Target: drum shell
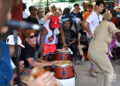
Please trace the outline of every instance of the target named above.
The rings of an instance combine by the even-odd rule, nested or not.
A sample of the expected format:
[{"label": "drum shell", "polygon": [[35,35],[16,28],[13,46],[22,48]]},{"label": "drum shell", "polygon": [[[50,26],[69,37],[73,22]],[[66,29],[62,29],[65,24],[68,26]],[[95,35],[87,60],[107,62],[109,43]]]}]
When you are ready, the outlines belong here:
[{"label": "drum shell", "polygon": [[57,79],[57,80],[60,84],[60,86],[75,86],[75,77],[71,77],[73,78],[65,79]]},{"label": "drum shell", "polygon": [[54,67],[53,72],[54,70],[54,76],[58,79],[67,79],[71,78],[75,76],[74,73],[74,69],[72,65],[60,65],[62,66],[58,66]]},{"label": "drum shell", "polygon": [[65,60],[69,60],[69,58],[70,54],[68,53],[60,52],[56,52],[56,56],[55,60],[60,60],[58,61]]}]

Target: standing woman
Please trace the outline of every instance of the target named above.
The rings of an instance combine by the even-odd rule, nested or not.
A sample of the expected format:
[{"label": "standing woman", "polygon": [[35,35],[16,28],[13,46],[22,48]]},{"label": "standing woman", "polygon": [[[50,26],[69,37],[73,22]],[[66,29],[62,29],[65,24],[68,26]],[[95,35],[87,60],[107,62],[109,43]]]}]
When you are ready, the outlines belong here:
[{"label": "standing woman", "polygon": [[111,86],[111,83],[114,78],[114,76],[115,76],[113,67],[108,57],[108,54],[110,54],[110,47],[109,47],[112,40],[112,36],[118,37],[117,38],[117,39],[120,43],[120,30],[116,28],[116,26],[110,21],[112,17],[112,14],[110,13],[105,13],[103,16],[103,20],[95,30],[93,39],[90,44],[88,51],[88,54],[90,58],[90,61],[94,64],[96,73],[97,73],[97,81],[96,86]]}]

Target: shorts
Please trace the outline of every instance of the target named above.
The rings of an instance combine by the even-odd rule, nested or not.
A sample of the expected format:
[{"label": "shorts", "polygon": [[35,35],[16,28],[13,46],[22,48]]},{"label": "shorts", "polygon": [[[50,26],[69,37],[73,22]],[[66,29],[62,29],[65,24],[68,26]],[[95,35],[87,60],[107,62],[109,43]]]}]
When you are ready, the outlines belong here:
[{"label": "shorts", "polygon": [[43,47],[43,54],[44,56],[50,54],[54,54],[56,51],[56,44],[44,44]]}]

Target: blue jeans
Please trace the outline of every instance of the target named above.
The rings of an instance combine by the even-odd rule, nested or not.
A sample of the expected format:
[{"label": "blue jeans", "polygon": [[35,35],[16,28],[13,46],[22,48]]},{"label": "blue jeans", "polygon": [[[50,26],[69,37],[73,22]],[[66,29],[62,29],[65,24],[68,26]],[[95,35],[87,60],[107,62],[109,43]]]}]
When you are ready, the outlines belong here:
[{"label": "blue jeans", "polygon": [[7,44],[1,41],[0,42],[0,86],[11,86],[10,83],[11,80],[13,75],[13,71],[10,63],[10,54],[8,45],[5,45]]},{"label": "blue jeans", "polygon": [[73,54],[72,56],[76,56],[78,50],[76,45],[74,44],[72,44],[68,47],[72,50]]}]

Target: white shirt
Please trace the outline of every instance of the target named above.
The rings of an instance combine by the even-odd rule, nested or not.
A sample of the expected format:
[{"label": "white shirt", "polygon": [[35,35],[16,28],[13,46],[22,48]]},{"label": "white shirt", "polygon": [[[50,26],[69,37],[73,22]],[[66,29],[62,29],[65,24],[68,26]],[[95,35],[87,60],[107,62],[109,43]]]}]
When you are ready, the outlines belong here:
[{"label": "white shirt", "polygon": [[[89,24],[89,27],[93,35],[94,33],[94,32],[96,28],[102,20],[102,15],[100,13],[98,17],[97,13],[94,11],[93,10],[86,20]],[[87,33],[88,38],[90,38],[89,34]]]},{"label": "white shirt", "polygon": [[41,18],[43,19],[38,19],[38,21],[40,25],[44,25],[46,21],[45,18]]},{"label": "white shirt", "polygon": [[[45,37],[45,39],[44,43],[47,44],[56,44],[57,43],[57,39],[56,35],[60,33],[58,28],[55,28],[54,31],[51,30],[49,26],[50,20],[49,20],[43,25],[44,29],[46,29],[48,33],[47,34]],[[39,33],[38,40],[38,45],[40,42],[40,35]],[[54,39],[50,39],[50,37],[52,37],[52,34]],[[52,41],[50,43],[49,39],[50,40]]]},{"label": "white shirt", "polygon": [[23,12],[23,17],[24,19],[28,18],[29,14],[25,12]]},{"label": "white shirt", "polygon": [[10,61],[12,69],[15,69],[16,67],[12,60],[10,58]]},{"label": "white shirt", "polygon": [[[80,24],[81,18],[78,18],[74,17],[73,20],[77,25],[78,30],[78,32],[81,28]],[[72,24],[71,31],[72,29],[75,33],[76,31],[74,24]]]}]

